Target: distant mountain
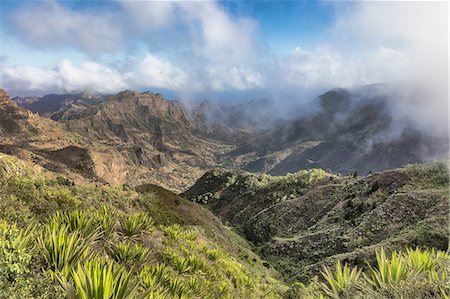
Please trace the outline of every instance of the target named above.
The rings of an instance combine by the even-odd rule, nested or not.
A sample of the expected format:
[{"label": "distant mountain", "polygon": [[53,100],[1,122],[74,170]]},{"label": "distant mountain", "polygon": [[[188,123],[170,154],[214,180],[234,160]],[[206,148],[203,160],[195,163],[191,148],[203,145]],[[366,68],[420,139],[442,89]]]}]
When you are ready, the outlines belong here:
[{"label": "distant mountain", "polygon": [[54,120],[58,120],[62,114],[74,104],[83,105],[88,105],[95,104],[102,101],[105,97],[105,96],[99,94],[87,92],[81,93],[57,94],[50,94],[40,97],[16,97],[12,100],[22,107],[40,115],[50,118]]},{"label": "distant mountain", "polygon": [[448,136],[438,138],[429,132],[421,131],[406,123],[399,123],[393,116],[388,103],[395,100],[395,95],[387,85],[374,85],[353,90],[333,89],[319,96],[310,103],[309,113],[302,107],[293,105],[288,118],[279,118],[277,103],[266,99],[234,104],[204,101],[191,105],[189,109],[179,103],[164,99],[161,95],[148,92],[141,93],[126,91],[110,96],[91,94],[48,95],[36,100],[15,99],[18,103],[63,124],[67,130],[83,136],[83,140],[100,144],[107,149],[109,159],[119,159],[116,164],[101,163],[106,167],[98,167],[98,173],[112,184],[138,181],[143,183],[156,169],[161,177],[153,183],[164,182],[166,187],[175,186],[175,190],[183,190],[195,181],[203,172],[217,165],[250,171],[281,175],[303,169],[323,168],[333,172],[346,174],[355,172],[362,174],[395,168],[411,163],[446,158],[449,151]]},{"label": "distant mountain", "polygon": [[396,123],[389,110],[388,101],[395,101],[395,97],[388,93],[380,93],[380,86],[371,92],[374,87],[368,87],[354,91],[339,89],[329,91],[318,97],[319,107],[317,112],[291,120],[278,123],[275,127],[249,139],[235,151],[228,154],[226,158],[230,159],[239,165],[242,169],[255,172],[265,172],[275,175],[281,175],[303,169],[316,168],[322,168],[341,173],[351,173],[355,171],[362,174],[366,174],[371,171],[380,171],[435,158],[444,158],[448,156],[449,146],[448,137],[437,138],[429,132],[420,131],[406,124]]}]

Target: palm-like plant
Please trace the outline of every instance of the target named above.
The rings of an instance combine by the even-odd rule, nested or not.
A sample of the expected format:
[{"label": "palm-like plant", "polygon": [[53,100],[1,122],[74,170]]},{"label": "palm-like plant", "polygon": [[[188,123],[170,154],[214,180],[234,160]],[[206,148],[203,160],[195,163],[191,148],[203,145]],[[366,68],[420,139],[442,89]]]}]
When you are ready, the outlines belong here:
[{"label": "palm-like plant", "polygon": [[148,258],[151,253],[149,249],[139,244],[134,244],[127,242],[121,242],[113,247],[111,250],[111,254],[112,258],[118,262],[123,263],[130,263],[141,264],[145,262]]},{"label": "palm-like plant", "polygon": [[208,269],[208,263],[203,258],[199,256],[194,254],[194,255],[189,256],[187,260],[190,266],[194,271],[203,270],[206,272]]},{"label": "palm-like plant", "polygon": [[92,217],[85,212],[80,210],[76,210],[71,212],[63,212],[57,211],[52,217],[50,221],[57,225],[66,225],[69,232],[79,231],[83,236],[87,237],[93,234],[98,231],[97,224]]},{"label": "palm-like plant", "polygon": [[187,272],[191,270],[193,268],[189,265],[191,264],[186,259],[182,257],[175,258],[177,259],[172,260],[172,264],[175,270],[180,274],[186,273]]},{"label": "palm-like plant", "polygon": [[417,271],[411,270],[408,266],[407,262],[401,253],[396,252],[392,252],[390,260],[386,255],[383,247],[381,250],[376,252],[377,267],[375,268],[368,263],[369,269],[369,275],[364,274],[367,281],[371,285],[376,288],[383,288],[397,285],[398,283],[407,279],[412,278],[417,274]]},{"label": "palm-like plant", "polygon": [[163,228],[163,231],[168,240],[174,242],[178,240],[181,236],[182,235],[182,231],[181,226],[177,224],[174,224]]},{"label": "palm-like plant", "polygon": [[117,299],[132,298],[136,290],[136,286],[132,286],[130,281],[131,271],[127,271],[123,268],[106,261],[103,259],[96,259],[87,261],[83,264],[78,264],[77,269],[72,271],[73,285],[67,283],[63,284],[63,287],[66,291],[67,297],[71,298],[88,299]]},{"label": "palm-like plant", "polygon": [[169,278],[169,272],[168,268],[166,264],[157,264],[155,265],[148,265],[144,266],[139,276],[140,276],[143,285],[145,289],[149,290],[153,290],[162,285],[168,282]]},{"label": "palm-like plant", "polygon": [[38,236],[37,241],[44,257],[53,272],[59,272],[67,278],[69,275],[73,267],[82,259],[87,257],[91,254],[90,247],[98,240],[98,234],[95,233],[85,238],[78,230],[71,232],[67,225],[60,225],[50,222],[44,228],[42,233]]},{"label": "palm-like plant", "polygon": [[190,292],[189,286],[185,284],[180,278],[176,277],[175,278],[170,280],[167,284],[167,288],[170,292],[175,298],[186,298],[186,297]]},{"label": "palm-like plant", "polygon": [[135,213],[128,216],[121,221],[120,220],[121,229],[121,233],[125,236],[129,238],[133,238],[142,232],[149,229],[154,223],[151,217],[145,213],[141,212],[139,213]]},{"label": "palm-like plant", "polygon": [[410,268],[421,272],[425,272],[435,268],[436,263],[437,259],[436,254],[434,249],[431,251],[425,250],[421,250],[417,248],[413,250],[408,248],[404,255],[406,262]]},{"label": "palm-like plant", "polygon": [[95,215],[96,221],[104,233],[105,236],[109,236],[112,232],[118,220],[118,218],[117,211],[113,209],[108,208],[107,206],[103,205],[102,207],[95,212]]},{"label": "palm-like plant", "polygon": [[351,269],[349,265],[346,262],[342,268],[341,261],[337,261],[336,267],[334,271],[327,267],[324,267],[321,273],[325,279],[327,283],[322,283],[322,289],[328,296],[336,298],[347,291],[358,282],[361,274],[361,270],[359,270],[355,267]]}]

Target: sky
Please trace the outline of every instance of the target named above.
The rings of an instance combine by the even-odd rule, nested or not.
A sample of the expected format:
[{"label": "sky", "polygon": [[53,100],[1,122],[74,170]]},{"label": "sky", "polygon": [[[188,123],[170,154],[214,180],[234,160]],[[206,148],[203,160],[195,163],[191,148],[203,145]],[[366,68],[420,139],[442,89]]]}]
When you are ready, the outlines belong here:
[{"label": "sky", "polygon": [[87,90],[105,93],[113,93],[126,89],[160,91],[175,99],[250,99],[258,97],[275,98],[302,98],[333,88],[352,88],[366,84],[410,82],[414,86],[422,86],[436,94],[430,96],[430,101],[439,105],[447,95],[448,75],[448,2],[414,1],[256,1],[128,1],[124,0],[84,1],[33,1],[1,0],[0,5],[0,86],[14,96],[38,95]]}]

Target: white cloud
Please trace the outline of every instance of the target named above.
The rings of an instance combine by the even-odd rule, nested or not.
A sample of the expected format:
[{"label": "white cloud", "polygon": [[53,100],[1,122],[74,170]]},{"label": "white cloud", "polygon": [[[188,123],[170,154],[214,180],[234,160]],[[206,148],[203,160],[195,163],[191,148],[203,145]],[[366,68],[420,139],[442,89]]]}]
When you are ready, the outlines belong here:
[{"label": "white cloud", "polygon": [[174,90],[178,90],[181,88],[186,88],[189,79],[187,74],[181,69],[177,67],[168,61],[165,61],[151,54],[147,54],[142,61],[138,65],[136,68],[126,74],[127,79],[132,86],[165,88]]},{"label": "white cloud", "polygon": [[448,75],[448,2],[415,1],[411,2],[363,2],[342,13],[336,24],[335,33],[336,40],[341,40],[341,44],[355,44],[364,46],[364,52],[361,56],[361,62],[359,68],[364,71],[365,76],[370,83],[384,82],[399,83],[404,90],[398,90],[396,101],[390,102],[393,113],[398,119],[407,120],[418,128],[440,136],[446,135],[448,131],[448,110],[447,93],[449,80]]},{"label": "white cloud", "polygon": [[12,24],[19,35],[26,41],[34,45],[49,47],[58,47],[63,48],[69,45],[87,52],[92,53],[99,50],[108,51],[115,49],[122,41],[123,33],[117,25],[117,19],[113,19],[113,15],[107,13],[87,12],[88,11],[79,12],[68,9],[64,7],[55,1],[51,0],[39,2],[25,7],[17,11],[12,17]]},{"label": "white cloud", "polygon": [[[46,69],[41,69],[30,66],[13,66],[3,63],[2,71],[5,87],[11,90],[51,92],[86,88],[112,92],[125,88],[169,88],[181,93],[200,92],[264,90],[269,96],[286,92],[294,95],[305,94],[305,90],[322,91],[327,88],[348,87],[381,82],[409,82],[423,94],[423,101],[412,101],[405,95],[391,106],[400,118],[414,119],[416,125],[433,131],[446,130],[447,116],[447,55],[448,51],[447,2],[360,2],[349,5],[333,4],[338,10],[336,23],[322,44],[312,49],[297,48],[286,54],[267,53],[258,43],[259,29],[255,21],[228,13],[218,2],[173,1],[117,1],[119,10],[115,11],[77,11],[53,1],[43,2],[17,11],[13,18],[13,31],[32,44],[47,47],[76,47],[87,53],[101,53],[121,49],[122,64],[120,70],[99,59],[89,58],[96,61],[76,64],[70,58]],[[145,47],[134,49],[136,39]]]},{"label": "white cloud", "polygon": [[127,87],[127,85],[123,79],[121,74],[110,68],[94,62],[87,62],[77,66],[73,65],[69,60],[64,60],[59,63],[57,70],[62,83],[62,89],[67,91],[76,90],[85,90],[83,89],[94,90],[103,93],[118,91]]},{"label": "white cloud", "polygon": [[14,91],[14,93],[20,95],[41,94],[59,92],[65,92],[85,90],[93,90],[104,93],[115,92],[128,87],[119,73],[114,70],[94,62],[87,62],[77,66],[73,65],[69,60],[62,60],[56,68],[48,69],[44,69],[31,66],[4,67],[1,71],[3,79],[3,85],[9,90]]}]

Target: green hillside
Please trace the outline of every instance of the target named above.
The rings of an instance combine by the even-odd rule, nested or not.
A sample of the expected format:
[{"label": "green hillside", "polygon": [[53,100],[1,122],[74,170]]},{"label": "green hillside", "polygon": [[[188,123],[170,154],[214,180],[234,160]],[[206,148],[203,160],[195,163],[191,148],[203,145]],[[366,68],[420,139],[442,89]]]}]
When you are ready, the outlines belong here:
[{"label": "green hillside", "polygon": [[98,187],[91,185],[76,185],[70,181],[47,172],[36,166],[29,165],[10,156],[1,154],[0,160],[0,293],[2,298],[135,298],[261,298],[266,292],[270,298],[280,298],[286,287],[276,279],[277,273],[251,251],[248,243],[220,223],[209,211],[159,187],[150,185],[140,187],[137,192],[126,187],[120,188]]},{"label": "green hillside", "polygon": [[269,176],[229,170],[217,170],[207,173],[190,189],[184,195],[193,201],[204,205],[253,243],[257,252],[288,279],[306,282],[316,275],[320,275],[323,266],[333,266],[339,260],[355,265],[366,267],[365,260],[374,261],[376,251],[383,246],[387,251],[402,250],[408,247],[433,248],[446,251],[448,247],[449,210],[448,171],[447,165],[438,162],[430,164],[417,164],[394,170],[372,174],[366,177],[334,175],[318,169],[299,172],[285,176]]}]

